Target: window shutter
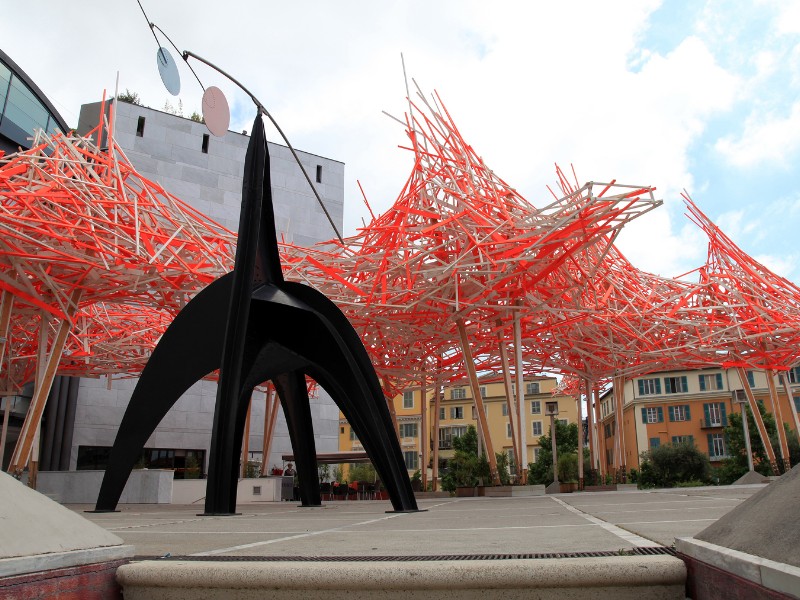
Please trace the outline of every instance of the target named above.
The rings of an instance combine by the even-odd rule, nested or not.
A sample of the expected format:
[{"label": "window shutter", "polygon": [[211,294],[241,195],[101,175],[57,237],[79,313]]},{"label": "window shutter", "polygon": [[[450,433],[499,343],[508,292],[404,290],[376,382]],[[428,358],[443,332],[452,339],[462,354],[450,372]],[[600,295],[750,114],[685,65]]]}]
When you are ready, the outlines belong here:
[{"label": "window shutter", "polygon": [[676,421],[675,420],[674,406],[669,406],[668,409],[669,414],[669,418],[670,422]]},{"label": "window shutter", "polygon": [[704,404],[704,409],[705,425],[709,427],[711,421],[710,416],[710,405],[708,404]]},{"label": "window shutter", "polygon": [[658,407],[658,422],[660,423],[664,421],[663,409],[662,407]]},{"label": "window shutter", "polygon": [[691,421],[690,405],[685,405],[685,417],[687,421]]},{"label": "window shutter", "polygon": [[721,390],[723,388],[722,375],[723,374],[716,374],[717,388]]},{"label": "window shutter", "polygon": [[661,382],[660,378],[656,378],[655,380],[656,388],[656,392],[657,394],[661,394]]},{"label": "window shutter", "polygon": [[688,438],[688,442],[691,444],[695,443],[694,442],[694,437],[693,435],[689,435]]},{"label": "window shutter", "polygon": [[641,396],[645,395],[644,388],[644,383],[641,379],[637,381],[638,385],[639,395]]},{"label": "window shutter", "polygon": [[647,410],[646,408],[642,408],[641,410],[642,414],[642,421],[645,425],[648,422],[647,417]]},{"label": "window shutter", "polygon": [[708,452],[709,456],[713,458],[715,456],[714,451],[713,436],[714,435],[709,433],[707,436],[708,448]]},{"label": "window shutter", "polygon": [[685,393],[688,392],[688,384],[687,377],[685,376],[681,376],[680,381],[681,379],[681,392]]},{"label": "window shutter", "polygon": [[721,419],[722,425],[723,427],[727,427],[727,421],[726,408],[724,403],[720,403]]},{"label": "window shutter", "polygon": [[706,389],[705,378],[703,375],[699,375],[699,379],[700,391],[705,391]]}]

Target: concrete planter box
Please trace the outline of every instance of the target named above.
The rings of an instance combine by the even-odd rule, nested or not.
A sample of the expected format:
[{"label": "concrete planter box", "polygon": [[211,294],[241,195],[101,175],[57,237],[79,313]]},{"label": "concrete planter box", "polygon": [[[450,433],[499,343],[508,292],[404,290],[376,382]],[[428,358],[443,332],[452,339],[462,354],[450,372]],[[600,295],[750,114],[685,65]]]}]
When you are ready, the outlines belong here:
[{"label": "concrete planter box", "polygon": [[456,487],[455,494],[456,497],[473,497],[477,495],[475,487]]},{"label": "concrete planter box", "polygon": [[617,491],[617,484],[610,484],[608,485],[603,485],[585,486],[583,491],[590,492],[613,491]]},{"label": "concrete planter box", "polygon": [[511,495],[513,497],[519,497],[540,496],[545,495],[545,486],[542,484],[536,484],[532,485],[526,485],[512,486]]},{"label": "concrete planter box", "polygon": [[509,485],[505,486],[487,486],[485,489],[485,497],[511,497],[513,487]]},{"label": "concrete planter box", "polygon": [[[79,471],[43,471],[38,474],[37,491],[62,504],[96,504],[105,470],[81,470]],[[170,470],[152,469],[133,469],[120,499],[120,504],[168,504],[172,502],[174,472]]]}]

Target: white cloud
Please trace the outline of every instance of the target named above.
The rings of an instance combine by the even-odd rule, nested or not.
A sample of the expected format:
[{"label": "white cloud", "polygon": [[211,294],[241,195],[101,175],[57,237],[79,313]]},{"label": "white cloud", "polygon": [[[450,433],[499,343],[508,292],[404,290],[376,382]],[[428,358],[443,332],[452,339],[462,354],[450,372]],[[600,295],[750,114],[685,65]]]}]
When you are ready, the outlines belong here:
[{"label": "white cloud", "polygon": [[766,114],[754,113],[746,120],[743,132],[740,136],[725,136],[716,143],[715,147],[727,160],[737,167],[753,168],[768,162],[780,167],[785,167],[791,162],[792,156],[800,147],[800,102],[795,102],[787,115]]}]

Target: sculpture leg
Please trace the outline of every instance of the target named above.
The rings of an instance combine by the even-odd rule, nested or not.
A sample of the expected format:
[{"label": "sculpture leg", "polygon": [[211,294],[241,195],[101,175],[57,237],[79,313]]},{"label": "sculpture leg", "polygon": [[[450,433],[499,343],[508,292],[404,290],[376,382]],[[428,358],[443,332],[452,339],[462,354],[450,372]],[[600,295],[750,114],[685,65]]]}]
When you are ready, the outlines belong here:
[{"label": "sculpture leg", "polygon": [[96,504],[95,511],[111,511],[115,510],[131,471],[141,455],[145,444],[168,411],[189,387],[220,366],[220,344],[224,336],[224,323],[218,320],[219,311],[227,307],[231,278],[228,274],[213,282],[192,299],[175,318],[157,344],[134,390],[116,436]]},{"label": "sculpture leg", "polygon": [[309,401],[304,373],[297,371],[278,376],[273,381],[278,392],[286,419],[294,455],[300,491],[301,506],[321,506],[321,499],[316,458],[316,449]]}]

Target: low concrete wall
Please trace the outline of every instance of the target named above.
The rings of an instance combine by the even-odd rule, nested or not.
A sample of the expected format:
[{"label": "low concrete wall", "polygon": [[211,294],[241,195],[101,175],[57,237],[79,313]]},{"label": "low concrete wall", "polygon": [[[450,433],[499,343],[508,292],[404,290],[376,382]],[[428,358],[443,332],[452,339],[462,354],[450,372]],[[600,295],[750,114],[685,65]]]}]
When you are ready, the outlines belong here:
[{"label": "low concrete wall", "polygon": [[[276,502],[281,500],[281,491],[285,478],[278,476],[271,476],[260,478],[239,479],[237,489],[237,503],[270,502]],[[173,481],[172,504],[190,505],[204,503],[207,483],[206,479],[188,479]]]},{"label": "low concrete wall", "polygon": [[[79,471],[43,471],[38,474],[37,483],[37,491],[63,504],[94,504],[97,500],[105,470],[81,470]],[[168,504],[172,502],[173,484],[173,470],[137,469],[132,472],[120,499],[120,504]]]},{"label": "low concrete wall", "polygon": [[561,600],[582,598],[623,600],[660,599],[685,600],[686,569],[681,559],[665,556],[621,556],[609,558],[462,561],[308,562],[143,561],[126,564],[118,569],[117,578],[123,589],[125,600],[165,600],[193,598],[239,600],[273,597],[292,600],[312,600],[344,596],[349,600],[386,599],[406,600],[411,597],[454,600],[483,600],[487,598]]}]

